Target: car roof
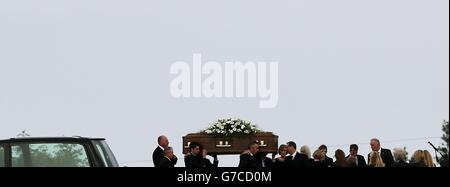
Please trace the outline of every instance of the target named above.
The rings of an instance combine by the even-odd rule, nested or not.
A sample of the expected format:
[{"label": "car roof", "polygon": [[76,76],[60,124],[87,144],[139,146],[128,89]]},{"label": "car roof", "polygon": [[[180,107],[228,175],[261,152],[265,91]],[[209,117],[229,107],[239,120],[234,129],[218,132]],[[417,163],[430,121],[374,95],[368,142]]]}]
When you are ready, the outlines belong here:
[{"label": "car roof", "polygon": [[91,138],[85,137],[75,136],[73,137],[19,137],[7,139],[0,139],[0,143],[22,142],[56,142],[60,141],[71,142],[90,141],[95,140],[106,140],[103,138]]}]

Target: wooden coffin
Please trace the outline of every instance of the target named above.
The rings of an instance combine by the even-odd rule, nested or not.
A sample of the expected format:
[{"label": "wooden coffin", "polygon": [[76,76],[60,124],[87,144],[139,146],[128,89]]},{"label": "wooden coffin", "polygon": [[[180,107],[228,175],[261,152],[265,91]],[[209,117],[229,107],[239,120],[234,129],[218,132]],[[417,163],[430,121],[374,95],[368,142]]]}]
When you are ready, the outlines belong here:
[{"label": "wooden coffin", "polygon": [[205,133],[194,133],[183,136],[183,154],[189,153],[189,144],[192,142],[196,142],[202,145],[207,150],[209,155],[215,154],[219,155],[230,154],[240,154],[244,151],[248,149],[248,146],[251,142],[258,141],[260,145],[260,152],[269,153],[278,153],[278,136],[277,136],[270,132],[264,132],[262,133],[257,133],[250,135],[236,135],[228,137],[224,136],[216,135],[209,135]]}]

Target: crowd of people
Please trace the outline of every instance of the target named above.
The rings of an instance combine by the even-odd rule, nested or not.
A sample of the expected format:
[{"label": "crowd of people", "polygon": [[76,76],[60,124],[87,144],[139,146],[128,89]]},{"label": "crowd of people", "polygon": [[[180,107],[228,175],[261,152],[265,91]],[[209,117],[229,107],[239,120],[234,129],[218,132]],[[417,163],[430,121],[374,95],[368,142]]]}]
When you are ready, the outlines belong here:
[{"label": "crowd of people", "polygon": [[[326,145],[322,145],[312,153],[308,146],[301,146],[297,152],[297,146],[295,142],[291,141],[279,146],[278,154],[272,154],[271,158],[267,157],[267,153],[260,152],[259,142],[251,142],[247,150],[244,150],[240,156],[238,167],[247,168],[282,167],[436,167],[431,154],[426,150],[416,150],[408,162],[406,149],[402,148],[395,148],[392,153],[389,149],[382,148],[379,140],[375,138],[370,140],[371,151],[367,156],[367,163],[364,156],[358,154],[359,149],[358,145],[354,144],[350,145],[348,155],[341,149],[336,150],[334,154],[334,159],[328,156],[328,149]],[[218,167],[219,162],[216,155],[212,155],[213,159],[212,163],[207,157],[208,153],[199,143],[192,142],[189,146],[189,152],[184,157],[185,167],[190,168],[201,168]],[[165,135],[158,137],[158,146],[153,153],[153,162],[155,167],[173,167],[177,164],[178,158],[174,155],[173,150],[169,145],[169,140]],[[441,163],[441,167],[448,167],[448,155]]]}]

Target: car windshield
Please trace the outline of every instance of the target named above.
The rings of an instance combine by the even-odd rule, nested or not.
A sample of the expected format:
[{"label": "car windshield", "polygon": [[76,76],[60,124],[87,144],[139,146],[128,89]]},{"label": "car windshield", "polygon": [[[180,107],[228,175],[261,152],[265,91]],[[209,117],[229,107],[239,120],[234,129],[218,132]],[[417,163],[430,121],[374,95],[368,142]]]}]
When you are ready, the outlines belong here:
[{"label": "car windshield", "polygon": [[81,144],[73,143],[12,143],[11,146],[11,154],[12,156],[11,161],[12,167],[91,167],[85,147]]},{"label": "car windshield", "polygon": [[97,152],[100,156],[102,160],[105,167],[119,167],[119,166],[114,155],[105,141],[93,141],[95,148]]}]

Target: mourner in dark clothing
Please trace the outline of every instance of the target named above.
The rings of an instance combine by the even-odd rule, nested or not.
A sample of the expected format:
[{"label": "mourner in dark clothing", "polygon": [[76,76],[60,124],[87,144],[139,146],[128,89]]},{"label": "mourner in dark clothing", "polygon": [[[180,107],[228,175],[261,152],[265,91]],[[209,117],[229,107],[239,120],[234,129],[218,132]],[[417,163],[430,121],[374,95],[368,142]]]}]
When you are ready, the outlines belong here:
[{"label": "mourner in dark clothing", "polygon": [[[385,165],[387,167],[389,167],[393,165],[394,163],[394,159],[391,151],[388,149],[381,148],[380,142],[378,139],[374,138],[372,140],[371,138],[370,144],[372,151],[375,152],[379,153],[381,157],[382,161]],[[368,156],[368,162],[370,162],[370,153]]]},{"label": "mourner in dark clothing", "polygon": [[364,156],[360,155],[358,155],[358,151],[359,149],[358,145],[354,144],[350,145],[350,153],[346,158],[347,160],[354,159],[355,168],[356,167],[367,167],[367,164],[365,160]]},{"label": "mourner in dark clothing", "polygon": [[286,165],[289,167],[306,167],[310,166],[310,163],[307,156],[303,154],[301,154],[296,151],[297,147],[295,142],[294,142],[291,141],[287,143],[287,151],[290,155],[286,157]]},{"label": "mourner in dark clothing", "polygon": [[426,167],[425,156],[423,150],[419,150],[415,151],[411,159],[410,166],[413,167]]},{"label": "mourner in dark clothing", "polygon": [[207,150],[202,148],[202,146],[197,143],[193,142],[189,144],[190,150],[190,151],[185,157],[185,167],[190,168],[204,168],[217,167],[218,165],[217,155],[212,156],[214,157],[214,161],[212,164],[210,160],[206,158],[207,154]]},{"label": "mourner in dark clothing", "polygon": [[327,153],[328,149],[326,145],[321,145],[320,147],[319,145],[319,150],[320,150],[324,153],[324,157],[323,161],[326,166],[328,167],[332,167],[333,163],[333,159],[327,156]]},{"label": "mourner in dark clothing", "polygon": [[395,162],[394,163],[391,167],[410,167],[410,164],[407,162],[406,161],[407,158],[406,157],[407,153],[405,149],[403,148],[394,148],[393,151],[394,158]]},{"label": "mourner in dark clothing", "polygon": [[200,168],[205,167],[204,161],[201,155],[199,155],[200,153],[200,144],[193,142],[189,144],[190,152],[187,154],[186,154],[184,159],[185,163],[185,167],[190,168]]},{"label": "mourner in dark clothing", "polygon": [[254,142],[249,145],[248,150],[243,152],[240,157],[240,161],[238,167],[245,168],[257,168],[258,166],[258,162],[256,156],[258,154],[259,150],[259,144],[258,142]]},{"label": "mourner in dark clothing", "polygon": [[349,167],[349,165],[346,158],[345,157],[345,152],[340,149],[339,149],[335,151],[335,155],[336,161],[333,163],[332,167]]},{"label": "mourner in dark clothing", "polygon": [[173,149],[170,147],[166,147],[163,152],[164,155],[162,159],[161,159],[159,164],[157,164],[157,167],[174,167],[176,162],[173,162],[174,159],[176,159],[176,157],[173,153]]},{"label": "mourner in dark clothing", "polygon": [[212,164],[211,162],[207,157],[206,159],[207,155],[207,151],[206,149],[202,149],[202,156],[204,157],[202,157],[204,165],[207,168],[211,168],[218,167],[219,162],[217,158],[217,155],[212,155],[213,159],[214,159]]},{"label": "mourner in dark clothing", "polygon": [[[281,144],[278,150],[278,154],[281,155],[277,158],[274,158],[274,162],[273,167],[283,168],[287,167],[286,161],[287,151],[287,147],[284,143],[282,146]],[[275,156],[274,154],[273,157]]]},{"label": "mourner in dark clothing", "polygon": [[[169,145],[169,141],[167,137],[165,136],[159,136],[157,140],[158,144],[158,146],[154,151],[152,156],[153,160],[153,163],[155,167],[158,167],[161,162],[161,161],[164,157],[164,149],[168,147]],[[177,161],[177,159],[175,156],[171,161],[172,163],[170,164],[176,165]]]},{"label": "mourner in dark clothing", "polygon": [[317,149],[319,150],[316,150],[313,154],[313,158],[312,165],[310,166],[314,167],[318,167],[320,168],[324,167],[328,167],[324,161],[323,161],[325,157],[324,153],[322,152],[324,151]]}]

